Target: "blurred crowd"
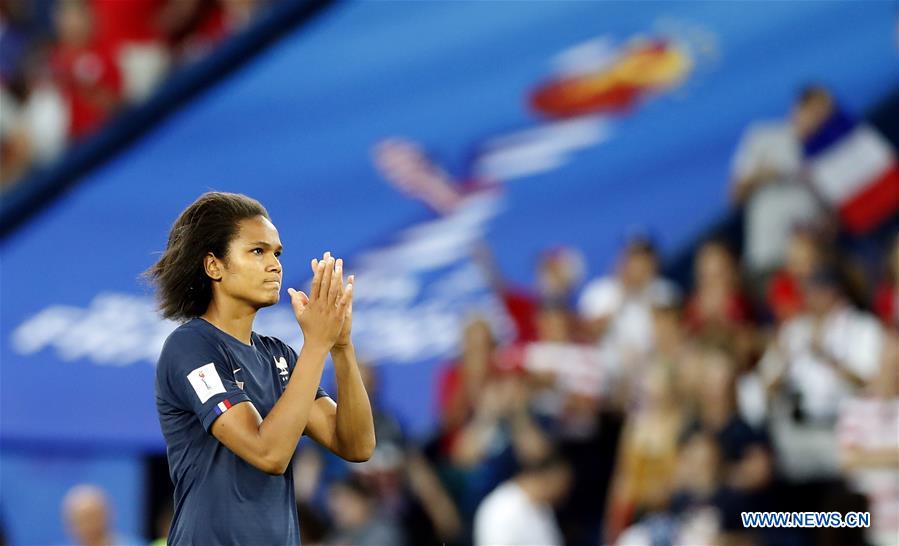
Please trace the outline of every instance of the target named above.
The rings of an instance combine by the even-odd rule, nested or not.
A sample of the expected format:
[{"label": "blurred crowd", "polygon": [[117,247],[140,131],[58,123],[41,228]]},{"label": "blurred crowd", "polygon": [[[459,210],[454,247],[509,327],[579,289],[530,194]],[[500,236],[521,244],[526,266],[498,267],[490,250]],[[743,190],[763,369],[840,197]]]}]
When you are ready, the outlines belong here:
[{"label": "blurred crowd", "polygon": [[0,189],[5,190],[20,179],[35,165],[47,164],[60,155],[68,145],[93,133],[117,113],[146,99],[169,73],[200,58],[249,21],[266,0],[0,0],[0,177]]},{"label": "blurred crowd", "polygon": [[[731,193],[745,220],[740,231],[717,234],[696,245],[691,271],[677,282],[663,276],[653,236],[644,232],[627,235],[613,271],[596,279],[584,279],[585,259],[573,248],[551,249],[539,258],[533,288],[510,287],[494,277],[494,283],[518,329],[516,339],[499,341],[485,318],[473,316],[463,328],[458,358],[442,366],[433,390],[439,428],[426,440],[407,438],[379,394],[375,367],[366,367],[366,385],[376,408],[377,452],[370,462],[346,466],[309,443],[299,451],[294,468],[304,544],[449,544],[794,545],[899,544],[899,231],[894,217],[877,230],[847,235],[839,215],[808,183],[804,144],[826,126],[838,106],[826,88],[812,86],[802,91],[785,119],[750,124],[734,154]],[[872,525],[867,529],[746,529],[740,515],[746,511],[869,511]],[[478,254],[487,271],[495,271],[483,249]]]},{"label": "blurred crowd", "polygon": [[[534,287],[511,287],[500,279],[484,248],[478,254],[517,328],[515,339],[499,340],[484,317],[472,316],[464,326],[457,358],[441,366],[432,390],[439,425],[429,438],[410,438],[379,392],[377,365],[362,364],[363,377],[373,404],[378,442],[374,457],[362,464],[348,464],[305,440],[293,463],[303,545],[538,544],[657,546],[694,545],[899,545],[899,230],[893,217],[878,231],[847,236],[838,219],[802,180],[802,139],[826,119],[833,100],[824,88],[804,90],[785,120],[751,124],[734,154],[731,195],[745,218],[741,230],[719,233],[696,244],[691,267],[677,282],[664,276],[652,235],[641,231],[625,236],[613,270],[595,279],[585,278],[585,259],[575,248],[551,248],[537,259]],[[64,509],[73,538],[82,545],[116,543],[101,491],[81,487],[67,497]],[[871,513],[870,528],[747,529],[740,516],[747,511]],[[171,513],[161,509],[155,530],[162,545]]]},{"label": "blurred crowd", "polygon": [[[366,368],[366,382],[377,409],[378,448],[372,461],[349,468],[309,445],[299,451],[295,467],[304,544],[683,544],[896,544],[899,529],[899,320],[895,305],[899,283],[899,236],[884,255],[884,276],[866,293],[869,301],[879,301],[879,316],[854,303],[832,248],[810,230],[798,229],[788,238],[782,261],[757,302],[743,283],[739,262],[725,242],[707,240],[696,253],[692,283],[686,292],[660,276],[656,254],[650,240],[635,237],[626,244],[614,273],[588,282],[577,292],[579,260],[570,250],[548,252],[539,265],[540,285],[526,305],[521,293],[505,293],[520,325],[518,340],[499,346],[487,322],[475,316],[465,327],[459,359],[446,365],[434,390],[441,422],[438,432],[425,443],[411,442],[380,402],[374,369]],[[744,529],[740,516],[741,511],[871,511],[872,529]]]},{"label": "blurred crowd", "polygon": [[[362,368],[373,404],[378,445],[370,462],[348,465],[305,440],[293,463],[303,544],[376,546],[434,544],[794,545],[899,544],[899,231],[846,237],[836,216],[805,181],[803,146],[831,118],[836,102],[825,88],[805,89],[784,119],[751,124],[734,154],[731,193],[744,218],[741,238],[727,232],[699,243],[686,282],[664,278],[654,239],[648,232],[627,235],[613,270],[598,278],[585,278],[585,261],[575,248],[550,249],[537,260],[535,287],[510,287],[496,277],[495,285],[518,329],[515,339],[499,341],[484,318],[473,316],[464,326],[457,358],[443,365],[432,388],[439,424],[431,438],[410,438],[379,393],[376,365]],[[35,165],[52,161],[69,144],[92,133],[123,108],[144,101],[172,70],[199,58],[248,21],[263,2],[255,0],[0,0],[0,182],[4,189]],[[61,507],[73,540],[81,544],[133,543],[110,529],[110,507],[102,490],[84,484],[71,491]],[[739,515],[745,511],[871,511],[870,529],[745,529]],[[162,509],[155,533],[163,543],[171,514]]]}]

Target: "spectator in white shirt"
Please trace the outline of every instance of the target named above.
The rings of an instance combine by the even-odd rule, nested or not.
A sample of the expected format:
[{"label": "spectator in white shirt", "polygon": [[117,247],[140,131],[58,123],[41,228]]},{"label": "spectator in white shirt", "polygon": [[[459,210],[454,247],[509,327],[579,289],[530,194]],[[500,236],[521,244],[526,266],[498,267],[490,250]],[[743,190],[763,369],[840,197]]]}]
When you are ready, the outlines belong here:
[{"label": "spectator in white shirt", "polygon": [[835,274],[829,270],[818,270],[805,285],[806,313],[786,323],[760,363],[759,371],[771,397],[771,430],[779,465],[786,478],[795,482],[832,479],[839,476],[835,424],[841,404],[858,392],[863,384],[877,374],[883,353],[884,333],[880,323],[871,315],[857,310],[847,303]]},{"label": "spectator in white shirt", "polygon": [[553,506],[565,498],[570,488],[572,476],[569,464],[557,454],[552,453],[539,460],[528,465],[512,479],[500,485],[483,500],[476,513],[474,524],[474,545],[479,546],[494,546],[533,545],[550,546],[563,544],[563,538],[554,514]]},{"label": "spectator in white shirt", "polygon": [[[789,235],[796,226],[813,224],[821,221],[822,207],[807,183],[802,180],[803,155],[800,141],[821,124],[826,116],[822,116],[818,103],[803,92],[795,101],[789,120],[772,120],[753,123],[745,130],[733,158],[731,194],[734,204],[745,207],[744,263],[754,280],[763,281],[765,276],[783,265]],[[756,282],[763,288],[764,282]]]},{"label": "spectator in white shirt", "polygon": [[632,361],[646,356],[653,349],[653,306],[677,301],[681,297],[678,288],[669,281],[659,277],[657,254],[652,244],[647,238],[636,238],[629,243],[619,263],[615,274],[596,279],[587,284],[578,302],[578,311],[586,323],[588,334],[605,348],[610,350],[610,356],[628,368]]}]

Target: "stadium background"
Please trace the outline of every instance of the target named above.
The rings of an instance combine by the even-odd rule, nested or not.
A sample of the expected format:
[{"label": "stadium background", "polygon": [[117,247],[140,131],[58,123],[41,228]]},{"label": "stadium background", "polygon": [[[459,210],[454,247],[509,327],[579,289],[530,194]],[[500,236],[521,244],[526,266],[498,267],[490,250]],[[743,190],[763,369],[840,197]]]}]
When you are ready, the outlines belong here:
[{"label": "stadium background", "polygon": [[[154,526],[169,492],[153,396],[154,360],[171,325],[155,319],[151,292],[138,277],[164,246],[168,227],[181,209],[205,190],[245,192],[265,203],[285,243],[285,285],[308,283],[307,260],[329,249],[358,273],[356,344],[378,379],[378,404],[401,425],[408,445],[428,446],[439,431],[446,365],[458,357],[465,329],[474,316],[485,318],[502,348],[527,341],[514,302],[540,309],[539,272],[548,261],[580,271],[561,305],[573,311],[586,282],[612,272],[623,250],[638,237],[653,240],[666,273],[691,294],[693,251],[711,235],[723,236],[740,257],[743,218],[729,200],[734,155],[745,129],[758,120],[787,119],[800,89],[811,82],[827,87],[844,110],[867,120],[889,139],[896,135],[897,9],[896,3],[403,3],[320,4],[286,1],[252,6],[239,22],[206,34],[202,23],[193,28],[199,39],[141,36],[141,44],[166,45],[167,73],[146,90],[128,95],[118,83],[119,105],[54,153],[17,156],[15,146],[33,88],[17,91],[17,73],[41,63],[25,54],[39,35],[51,52],[62,31],[54,27],[53,2],[3,3],[4,167],[23,173],[4,181],[0,337],[0,515],[9,544],[69,543],[59,504],[72,485],[94,482],[109,492],[117,532],[149,541],[159,535]],[[856,302],[873,310],[895,217],[860,235],[843,233],[826,244],[851,256],[867,279]],[[582,109],[566,101],[564,78],[591,70],[608,93]],[[255,328],[299,346],[301,339],[287,305],[261,311]],[[763,347],[774,322],[764,308],[750,322]],[[325,457],[325,483],[350,471]],[[236,2],[213,3],[208,12],[223,20]],[[327,522],[327,502],[312,494],[309,505]],[[63,106],[70,104],[64,84],[57,83]],[[596,534],[606,511],[595,509]],[[605,436],[599,444],[614,452],[614,441]],[[134,2],[147,10],[166,2]],[[322,381],[334,392],[330,369]],[[553,83],[562,91],[546,98]]]}]

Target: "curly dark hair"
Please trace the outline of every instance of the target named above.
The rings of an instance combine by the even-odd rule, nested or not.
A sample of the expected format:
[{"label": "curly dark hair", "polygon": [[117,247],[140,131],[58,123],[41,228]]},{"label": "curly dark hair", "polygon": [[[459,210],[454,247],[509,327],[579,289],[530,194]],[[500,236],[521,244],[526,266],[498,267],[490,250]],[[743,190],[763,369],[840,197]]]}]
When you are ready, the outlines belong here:
[{"label": "curly dark hair", "polygon": [[243,194],[216,192],[207,192],[202,195],[182,212],[171,228],[166,248],[157,262],[143,274],[156,286],[160,312],[163,317],[183,322],[206,312],[212,296],[212,285],[204,266],[204,258],[210,253],[219,258],[226,259],[229,244],[237,234],[239,222],[246,219],[262,216],[270,220],[269,214],[261,203]]}]

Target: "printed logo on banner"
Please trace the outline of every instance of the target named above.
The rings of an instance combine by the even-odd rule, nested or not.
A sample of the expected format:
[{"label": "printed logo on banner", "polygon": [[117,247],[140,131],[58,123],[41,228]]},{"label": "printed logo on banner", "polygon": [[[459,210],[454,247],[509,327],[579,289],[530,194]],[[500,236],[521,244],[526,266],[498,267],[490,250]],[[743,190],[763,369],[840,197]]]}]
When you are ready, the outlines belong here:
[{"label": "printed logo on banner", "polygon": [[399,137],[384,138],[371,150],[375,167],[395,189],[428,205],[440,217],[405,230],[394,245],[364,253],[353,265],[360,265],[355,300],[359,317],[355,330],[361,345],[374,351],[370,358],[398,362],[421,362],[435,356],[446,356],[457,350],[460,325],[474,313],[489,321],[498,340],[510,337],[513,326],[504,306],[495,293],[483,264],[473,258],[486,247],[483,238],[490,222],[504,207],[501,184],[561,168],[576,152],[600,145],[614,137],[614,120],[634,114],[640,103],[681,87],[698,66],[717,54],[716,36],[693,24],[660,20],[650,35],[632,35],[625,41],[616,43],[611,36],[603,36],[569,47],[553,59],[553,75],[530,92],[530,106],[541,118],[536,125],[496,135],[472,146],[477,151],[468,171],[456,177],[426,153],[426,145]]},{"label": "printed logo on banner", "polygon": [[394,243],[364,253],[352,261],[358,289],[354,296],[354,339],[366,358],[374,362],[412,365],[450,356],[458,350],[462,327],[467,320],[476,315],[490,323],[498,340],[508,339],[515,330],[502,303],[496,295],[482,267],[473,258],[489,223],[503,207],[501,201],[489,193],[468,196],[446,215],[408,228],[399,233]]},{"label": "printed logo on banner", "polygon": [[528,105],[542,120],[534,126],[494,136],[477,145],[478,151],[470,175],[483,183],[504,182],[553,170],[568,163],[572,153],[605,143],[615,137],[616,121],[638,114],[644,105],[674,93],[686,94],[685,85],[699,68],[711,65],[718,55],[717,36],[694,23],[664,19],[656,22],[653,29],[644,34],[634,34],[621,41],[610,35],[603,35],[572,46],[562,51],[551,60],[552,70],[546,78],[527,92]]},{"label": "printed logo on banner", "polygon": [[[481,264],[472,259],[489,224],[504,205],[498,184],[559,168],[568,162],[574,153],[603,143],[615,137],[615,120],[635,114],[646,103],[677,90],[681,92],[703,64],[708,65],[718,56],[717,36],[690,21],[658,20],[645,34],[635,34],[619,39],[607,34],[570,46],[550,59],[551,69],[542,82],[521,91],[541,121],[533,126],[498,134],[472,146],[477,151],[469,170],[458,181],[424,154],[420,144],[400,139],[386,139],[375,145],[374,158],[379,171],[400,191],[431,206],[440,216],[402,231],[389,244],[349,258],[357,277],[354,334],[366,356],[374,361],[410,364],[451,355],[458,347],[457,325],[473,313],[489,319],[499,339],[508,334],[511,326],[501,302],[495,296]],[[26,319],[12,332],[12,346],[17,353],[27,356],[52,347],[62,361],[88,360],[99,365],[124,366],[143,360],[155,364],[167,336],[178,324],[158,317],[153,300],[127,293],[98,293],[86,308],[52,304]],[[302,341],[294,317],[285,305],[260,313],[256,329],[295,345]]]},{"label": "printed logo on banner", "polygon": [[227,392],[215,367],[214,363],[210,363],[195,369],[188,374],[187,378],[201,402],[204,403],[213,395]]}]

